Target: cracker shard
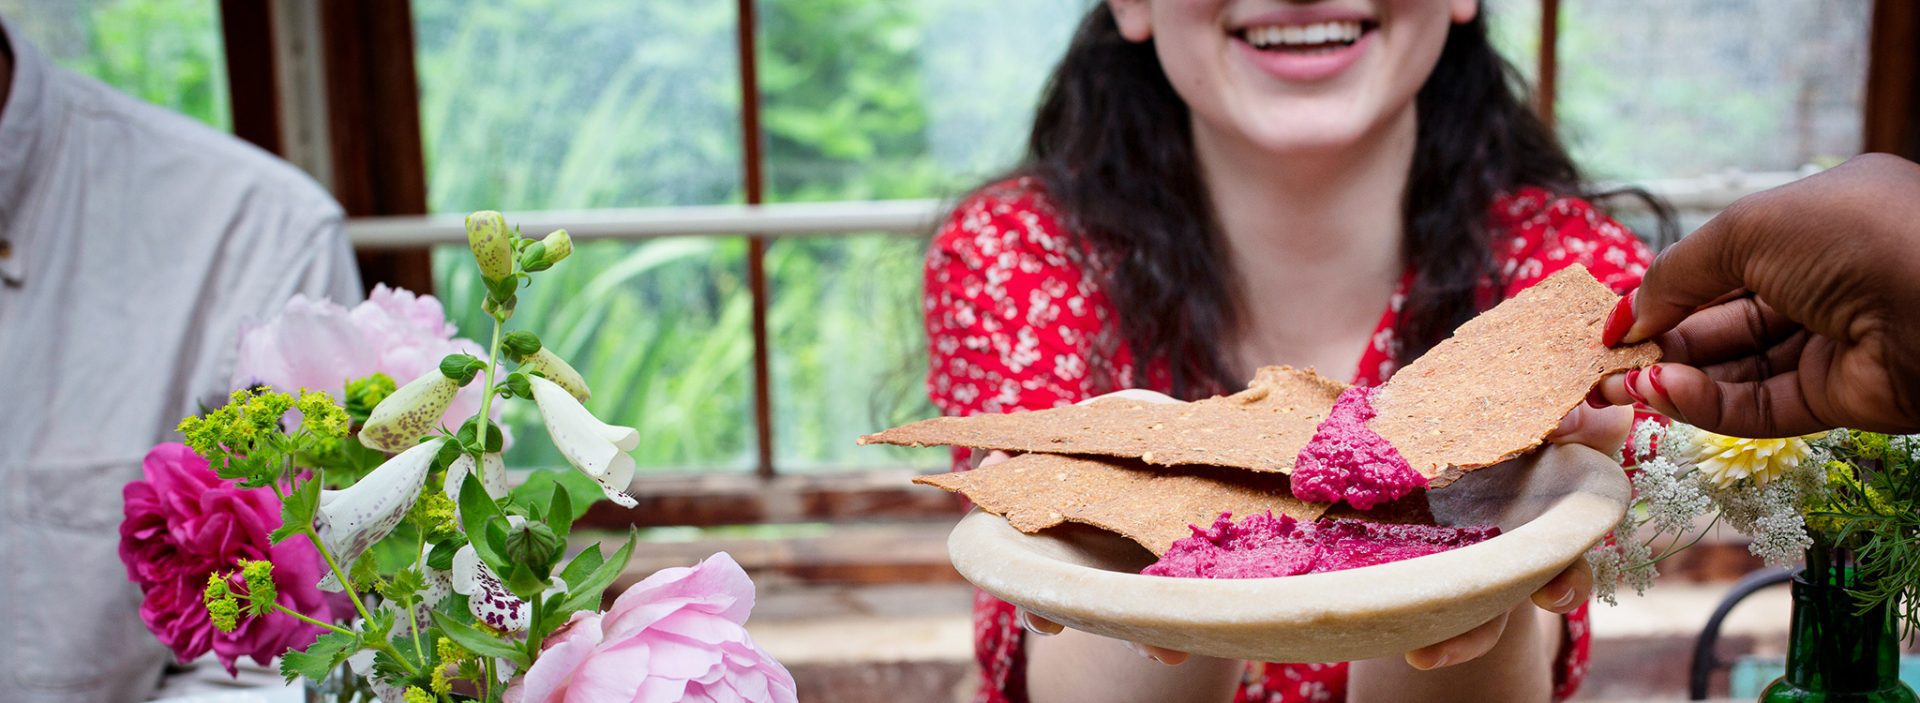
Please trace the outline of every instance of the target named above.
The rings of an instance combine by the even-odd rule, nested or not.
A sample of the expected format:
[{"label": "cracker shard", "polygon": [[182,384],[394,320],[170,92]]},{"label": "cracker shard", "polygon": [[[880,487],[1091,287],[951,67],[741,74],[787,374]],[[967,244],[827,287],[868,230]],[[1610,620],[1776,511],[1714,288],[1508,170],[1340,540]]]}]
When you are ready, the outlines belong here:
[{"label": "cracker shard", "polygon": [[1378,413],[1368,426],[1389,441],[1435,487],[1445,486],[1468,470],[1498,464],[1537,447],[1603,376],[1656,363],[1662,351],[1650,342],[1612,349],[1601,344],[1603,325],[1618,298],[1580,265],[1572,265],[1462,325],[1452,336],[1397,373],[1378,391],[1373,404]]},{"label": "cracker shard", "polygon": [[1015,528],[1030,534],[1065,522],[1082,523],[1120,534],[1160,556],[1174,541],[1191,535],[1190,525],[1208,525],[1223,512],[1244,515],[1270,511],[1303,520],[1316,519],[1328,506],[1296,500],[1288,493],[1286,476],[1203,466],[1172,468],[1150,467],[1137,461],[1047,454],[1024,454],[998,464],[968,471],[918,477],[913,481],[964,494],[982,509],[1004,517]]},{"label": "cracker shard", "polygon": [[1104,399],[1085,404],[1032,412],[934,418],[862,437],[860,442],[916,446],[948,445],[1021,452],[1097,455],[1141,460],[1156,465],[1219,465],[1266,472],[1290,472],[1296,456],[1346,385],[1310,371],[1283,366],[1262,368],[1246,391],[1186,404],[1164,404],[1121,398]]}]

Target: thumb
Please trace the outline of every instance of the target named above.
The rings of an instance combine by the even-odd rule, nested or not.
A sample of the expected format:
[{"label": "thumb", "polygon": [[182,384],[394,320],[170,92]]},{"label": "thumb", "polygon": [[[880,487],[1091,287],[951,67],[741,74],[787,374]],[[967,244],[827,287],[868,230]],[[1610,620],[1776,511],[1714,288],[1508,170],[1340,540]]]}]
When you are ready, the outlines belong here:
[{"label": "thumb", "polygon": [[1756,205],[1751,196],[1735,203],[1694,232],[1662,251],[1649,267],[1639,288],[1621,299],[1607,325],[1609,331],[1619,330],[1621,317],[1632,322],[1618,339],[1605,340],[1611,343],[1631,343],[1645,340],[1670,330],[1699,308],[1739,293],[1745,285],[1742,272],[1753,251],[1745,242]]}]

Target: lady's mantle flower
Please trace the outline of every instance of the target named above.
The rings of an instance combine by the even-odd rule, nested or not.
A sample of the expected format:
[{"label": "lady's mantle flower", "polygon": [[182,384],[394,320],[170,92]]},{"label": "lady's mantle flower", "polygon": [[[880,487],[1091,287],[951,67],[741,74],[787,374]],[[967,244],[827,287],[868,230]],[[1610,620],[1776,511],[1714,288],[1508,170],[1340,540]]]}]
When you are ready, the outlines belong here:
[{"label": "lady's mantle flower", "polygon": [[535,401],[542,415],[554,444],[574,467],[597,482],[609,499],[625,507],[634,507],[638,503],[623,490],[631,483],[635,470],[635,461],[626,453],[638,446],[639,434],[634,428],[611,425],[598,420],[572,395],[558,384],[540,377],[534,377],[530,379]]},{"label": "lady's mantle flower", "polygon": [[[446,439],[434,439],[411,448],[390,459],[345,490],[321,492],[318,521],[318,532],[325,546],[343,566],[352,563],[373,544],[386,537],[403,519],[420,493],[433,459]],[[321,589],[339,591],[342,587],[331,573],[321,581]]]},{"label": "lady's mantle flower", "polygon": [[370,448],[388,452],[400,452],[413,446],[436,426],[460,389],[462,384],[435,368],[399,388],[373,409],[359,436],[361,443]]},{"label": "lady's mantle flower", "polygon": [[1758,488],[1800,466],[1810,453],[1809,440],[1816,439],[1821,435],[1773,439],[1749,439],[1726,436],[1704,431],[1697,431],[1691,436],[1687,451],[1700,472],[1717,488],[1725,489],[1742,479],[1748,479]]}]

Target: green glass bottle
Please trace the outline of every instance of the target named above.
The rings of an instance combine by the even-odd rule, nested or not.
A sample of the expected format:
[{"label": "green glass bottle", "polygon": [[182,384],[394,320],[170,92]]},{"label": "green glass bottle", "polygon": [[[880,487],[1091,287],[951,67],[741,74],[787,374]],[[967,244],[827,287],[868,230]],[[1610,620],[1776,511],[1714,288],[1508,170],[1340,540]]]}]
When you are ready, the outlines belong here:
[{"label": "green glass bottle", "polygon": [[1860,585],[1848,551],[1815,548],[1808,551],[1807,566],[1791,583],[1793,605],[1786,674],[1769,685],[1760,698],[1763,703],[1920,703],[1920,697],[1899,679],[1900,636],[1898,623],[1883,606],[1860,613],[1852,591]]}]

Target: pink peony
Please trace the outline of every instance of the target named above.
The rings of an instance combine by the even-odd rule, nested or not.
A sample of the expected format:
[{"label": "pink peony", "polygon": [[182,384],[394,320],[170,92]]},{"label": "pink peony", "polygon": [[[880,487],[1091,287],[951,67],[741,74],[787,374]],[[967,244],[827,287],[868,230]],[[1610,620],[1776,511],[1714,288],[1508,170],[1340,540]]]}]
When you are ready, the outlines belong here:
[{"label": "pink peony", "polygon": [[513,682],[505,695],[506,703],[646,703],[672,701],[797,701],[795,682],[787,670],[753,642],[743,626],[754,604],[754,586],[746,574],[724,551],[695,566],[663,569],[621,594],[606,613],[578,612],[543,643],[543,652],[524,675]]},{"label": "pink peony", "polygon": [[[473,341],[452,336],[456,333],[437,298],[377,284],[368,300],[349,310],[333,302],[294,295],[281,314],[266,323],[244,327],[232,382],[238,388],[261,383],[290,394],[301,389],[324,390],[342,400],[346,382],[380,372],[402,385],[437,367],[445,355],[462,352],[485,358],[485,349]],[[478,384],[470,384],[457,396],[442,419],[445,426],[455,427],[477,413],[480,403]]]},{"label": "pink peony", "polygon": [[243,618],[235,632],[221,633],[213,627],[201,596],[213,571],[237,571],[239,559],[272,560],[279,604],[322,621],[332,621],[347,611],[315,586],[326,568],[319,554],[304,537],[295,537],[273,546],[267,536],[281,524],[281,505],[269,488],[241,489],[217,477],[205,460],[180,443],[157,445],[144,459],[145,480],[130,482],[123,490],[125,503],[119,552],[129,577],[144,593],[139,615],[152,633],[184,663],[212,650],[231,674],[239,657],[250,656],[262,665],[290,648],[306,648],[321,630],[278,612],[261,618]]}]

